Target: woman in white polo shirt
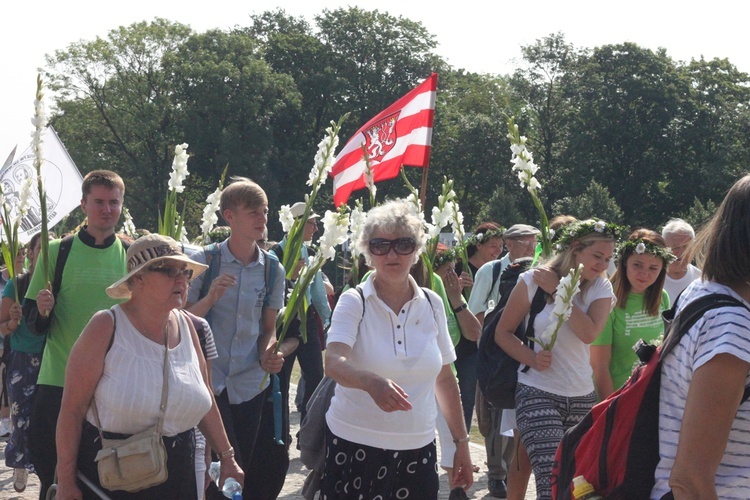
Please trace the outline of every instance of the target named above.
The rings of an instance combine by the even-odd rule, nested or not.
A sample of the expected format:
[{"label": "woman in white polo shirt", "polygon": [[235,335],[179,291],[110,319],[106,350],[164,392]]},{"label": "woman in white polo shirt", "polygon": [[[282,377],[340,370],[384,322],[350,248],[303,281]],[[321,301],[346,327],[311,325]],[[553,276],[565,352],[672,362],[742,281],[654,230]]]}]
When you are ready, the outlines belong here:
[{"label": "woman in white polo shirt", "polygon": [[322,498],[437,498],[438,488],[435,439],[436,397],[457,447],[454,458],[453,484],[469,488],[473,481],[467,433],[463,418],[458,387],[449,365],[456,357],[447,327],[443,303],[436,293],[418,287],[409,272],[423,248],[425,237],[421,223],[408,203],[395,199],[369,211],[357,245],[374,271],[358,289],[349,290],[341,296],[333,314],[326,351],[326,374],[338,384],[327,415],[326,460],[321,486]]}]

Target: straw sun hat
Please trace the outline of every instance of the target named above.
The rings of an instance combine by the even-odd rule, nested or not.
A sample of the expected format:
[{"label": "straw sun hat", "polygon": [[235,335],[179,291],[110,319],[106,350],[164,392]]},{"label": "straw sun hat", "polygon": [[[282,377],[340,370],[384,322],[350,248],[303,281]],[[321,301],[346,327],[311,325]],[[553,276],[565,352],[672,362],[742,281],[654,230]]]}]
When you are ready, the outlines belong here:
[{"label": "straw sun hat", "polygon": [[157,234],[149,234],[134,241],[127,250],[127,275],[106,289],[106,293],[111,297],[117,299],[129,299],[132,294],[126,282],[146,266],[150,266],[166,260],[179,261],[187,264],[187,269],[193,269],[193,279],[207,269],[206,265],[193,261],[182,253],[180,245],[169,237]]}]

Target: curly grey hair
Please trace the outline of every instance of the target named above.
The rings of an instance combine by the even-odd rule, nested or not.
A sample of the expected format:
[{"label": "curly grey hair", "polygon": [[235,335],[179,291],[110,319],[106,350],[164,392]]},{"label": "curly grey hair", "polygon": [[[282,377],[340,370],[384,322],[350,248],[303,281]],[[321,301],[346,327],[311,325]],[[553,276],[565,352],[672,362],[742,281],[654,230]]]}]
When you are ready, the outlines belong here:
[{"label": "curly grey hair", "polygon": [[359,238],[355,243],[357,250],[365,257],[367,264],[371,265],[372,257],[369,247],[369,243],[376,231],[404,237],[410,237],[414,239],[417,245],[413,255],[414,263],[416,263],[425,246],[426,237],[421,220],[415,215],[413,205],[406,201],[399,199],[388,201],[370,210],[367,214],[363,228]]}]

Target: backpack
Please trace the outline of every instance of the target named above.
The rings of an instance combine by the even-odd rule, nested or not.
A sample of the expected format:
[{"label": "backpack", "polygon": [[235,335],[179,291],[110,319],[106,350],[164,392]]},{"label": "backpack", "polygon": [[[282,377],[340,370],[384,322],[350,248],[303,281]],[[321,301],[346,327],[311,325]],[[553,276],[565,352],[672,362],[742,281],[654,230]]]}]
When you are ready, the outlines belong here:
[{"label": "backpack", "polygon": [[[625,384],[608,398],[594,406],[582,421],[566,431],[557,449],[552,472],[552,497],[558,499],[572,499],[572,479],[580,474],[593,486],[596,493],[606,498],[623,499],[649,498],[655,482],[655,470],[659,461],[659,412],[661,369],[663,361],[690,328],[708,311],[720,307],[747,307],[735,298],[725,294],[710,294],[698,298],[688,304],[676,315],[676,305],[661,314],[665,325],[665,339],[660,349],[643,343],[637,352],[642,361]],[[750,394],[750,388],[746,388],[742,401],[746,400]]]},{"label": "backpack", "polygon": [[[517,383],[517,375],[520,363],[502,350],[494,340],[495,330],[510,295],[521,273],[527,270],[532,262],[529,258],[510,264],[503,272],[500,278],[500,296],[498,302],[492,310],[485,315],[478,347],[478,363],[477,367],[478,385],[485,399],[496,409],[515,408],[515,391]],[[534,337],[534,320],[536,316],[546,306],[546,293],[539,287],[533,298],[526,327],[522,321],[515,331],[515,336],[524,342],[528,347],[532,347],[530,337]],[[527,372],[529,367],[525,366],[522,371]]]},{"label": "backpack", "polygon": [[[74,241],[78,233],[61,238],[57,257],[55,263],[55,272],[51,283],[53,296],[57,298],[61,287],[63,272],[66,263]],[[35,301],[23,301],[23,315],[26,320],[28,329],[32,334],[39,335],[46,335],[49,331],[51,315],[45,318],[40,316]],[[125,251],[129,248],[130,243],[120,239],[120,243]]]},{"label": "backpack", "polygon": [[[498,279],[500,277],[502,264],[500,260],[493,261],[492,270],[492,279],[488,294],[485,300],[485,303],[488,303],[492,294],[492,290],[493,290]],[[502,289],[502,285],[501,283],[499,292],[499,296],[502,297],[505,295]],[[507,267],[509,267],[513,264],[511,264]]]}]

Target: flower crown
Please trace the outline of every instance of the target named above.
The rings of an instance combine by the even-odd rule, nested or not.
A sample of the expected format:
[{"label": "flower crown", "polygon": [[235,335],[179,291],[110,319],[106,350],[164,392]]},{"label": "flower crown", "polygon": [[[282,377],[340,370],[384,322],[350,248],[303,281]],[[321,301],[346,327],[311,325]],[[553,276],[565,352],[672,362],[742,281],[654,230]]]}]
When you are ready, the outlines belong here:
[{"label": "flower crown", "polygon": [[653,243],[639,239],[635,240],[628,240],[621,243],[617,247],[615,253],[615,261],[620,262],[622,258],[633,253],[640,255],[647,254],[655,256],[663,260],[666,266],[676,260],[676,256],[672,254],[670,248],[666,247],[661,247]]},{"label": "flower crown", "polygon": [[437,269],[441,266],[446,263],[455,261],[457,257],[455,248],[441,252],[436,255],[434,260],[433,269]]},{"label": "flower crown", "polygon": [[489,229],[484,232],[478,232],[472,235],[468,240],[466,245],[476,245],[485,241],[491,238],[501,238],[505,232],[505,228],[501,226],[496,229]]},{"label": "flower crown", "polygon": [[614,223],[609,223],[602,220],[594,219],[573,222],[560,230],[555,247],[558,252],[570,246],[572,242],[592,233],[598,233],[602,235],[609,236],[615,240],[619,240],[624,232],[624,228]]}]

